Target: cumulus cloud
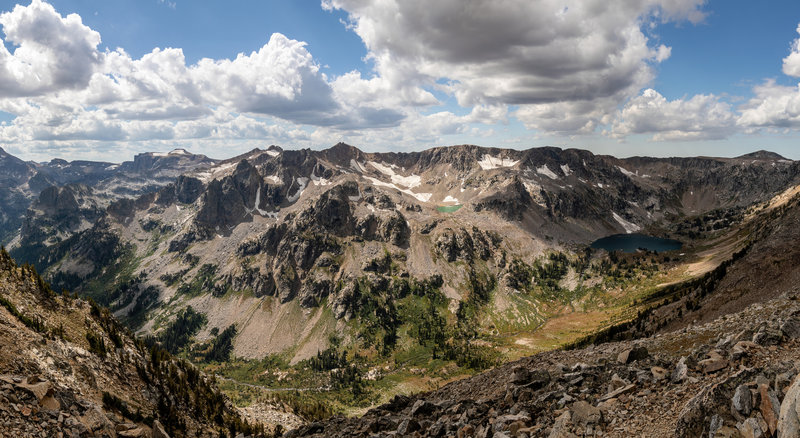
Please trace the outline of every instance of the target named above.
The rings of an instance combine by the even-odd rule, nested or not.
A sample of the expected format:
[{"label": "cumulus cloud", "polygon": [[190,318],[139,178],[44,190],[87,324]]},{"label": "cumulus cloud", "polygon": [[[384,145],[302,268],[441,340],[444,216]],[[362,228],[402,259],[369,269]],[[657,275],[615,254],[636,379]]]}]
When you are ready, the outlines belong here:
[{"label": "cumulus cloud", "polygon": [[[800,89],[767,81],[753,89],[753,97],[736,108],[722,96],[700,95],[670,101],[651,88],[657,65],[671,57],[671,48],[651,39],[651,27],[670,21],[702,22],[704,0],[633,0],[624,2],[543,0],[442,1],[403,0],[321,0],[324,8],[348,13],[347,26],[363,40],[373,71],[327,76],[303,42],[275,33],[260,49],[228,59],[204,59],[189,65],[181,48],[157,48],[137,59],[122,49],[99,49],[101,35],[83,24],[79,15],[62,16],[43,0],[33,0],[29,6],[18,6],[0,16],[5,37],[0,46],[0,110],[16,115],[12,122],[0,123],[0,141],[29,145],[37,151],[57,145],[73,152],[88,142],[103,150],[108,144],[195,145],[201,150],[227,142],[251,147],[275,142],[300,147],[334,143],[341,139],[359,140],[374,147],[417,147],[456,138],[480,138],[514,118],[538,135],[576,136],[602,133],[620,139],[633,135],[650,135],[654,141],[721,139],[743,130],[800,129]],[[792,42],[789,54],[783,60],[783,74],[800,78],[800,37]]]},{"label": "cumulus cloud", "polygon": [[706,140],[726,138],[735,131],[736,116],[729,104],[721,101],[716,95],[696,95],[688,99],[668,100],[654,89],[646,89],[640,95],[630,100],[619,113],[612,125],[610,133],[613,137],[622,138],[635,134],[654,134],[653,139],[657,141],[668,140],[676,141],[687,140]]},{"label": "cumulus cloud", "polygon": [[[774,79],[769,79],[753,88],[753,97],[739,107],[740,115],[737,123],[748,132],[756,132],[763,129],[777,131],[783,131],[791,129],[800,129],[800,84],[793,86],[778,85]],[[782,72],[788,76],[800,78],[800,38],[796,38],[790,45],[790,53],[783,59]],[[800,34],[800,24],[796,30]]]},{"label": "cumulus cloud", "polygon": [[[795,39],[791,45],[791,51],[789,55],[783,59],[783,73],[789,76],[800,77],[800,38]],[[800,25],[798,25],[797,32],[800,33]]]},{"label": "cumulus cloud", "polygon": [[[562,124],[582,127],[593,124],[627,98],[634,95],[654,77],[652,65],[668,59],[671,49],[662,45],[653,48],[641,29],[643,23],[677,20],[702,21],[702,0],[645,0],[610,3],[604,0],[590,0],[568,4],[553,0],[530,1],[526,0],[476,1],[445,0],[434,2],[419,0],[323,0],[323,8],[344,10],[349,14],[350,26],[367,45],[369,58],[375,63],[376,78],[361,81],[351,78],[341,84],[355,94],[378,88],[394,88],[407,103],[428,104],[433,95],[425,94],[425,89],[438,89],[455,96],[462,108],[479,104],[504,105],[534,105],[518,112],[528,126],[546,129],[553,124],[548,115],[574,102],[577,119]],[[545,119],[537,120],[537,114],[545,115]],[[584,120],[590,113],[592,120]]]},{"label": "cumulus cloud", "polygon": [[793,87],[779,85],[773,80],[769,80],[753,88],[754,96],[740,107],[741,115],[738,120],[739,125],[751,131],[763,128],[783,130],[784,129],[800,129],[800,85]]},{"label": "cumulus cloud", "polygon": [[[0,139],[6,143],[65,143],[83,141],[103,142],[172,141],[204,138],[253,139],[258,138],[304,139],[308,137],[300,127],[308,125],[342,130],[397,126],[406,116],[407,112],[387,107],[375,97],[386,88],[360,96],[346,95],[322,72],[303,42],[276,33],[259,49],[249,54],[241,53],[233,59],[202,59],[194,65],[188,65],[181,48],[156,48],[137,60],[121,49],[99,51],[100,35],[82,23],[81,18],[74,13],[63,18],[51,5],[40,0],[33,0],[29,6],[18,6],[0,16],[5,38],[0,47],[0,109],[16,116],[12,123],[0,126]],[[7,50],[6,45],[15,47],[12,53]]]},{"label": "cumulus cloud", "polygon": [[37,0],[33,0],[28,7],[18,5],[11,11],[0,14],[0,23],[6,36],[5,41],[14,47],[13,53],[9,51],[4,44],[0,44],[0,96],[34,96],[61,89],[83,88],[87,85],[96,68],[102,63],[103,57],[96,49],[101,40],[99,34],[83,24],[80,16],[74,13],[62,18],[50,4]]}]

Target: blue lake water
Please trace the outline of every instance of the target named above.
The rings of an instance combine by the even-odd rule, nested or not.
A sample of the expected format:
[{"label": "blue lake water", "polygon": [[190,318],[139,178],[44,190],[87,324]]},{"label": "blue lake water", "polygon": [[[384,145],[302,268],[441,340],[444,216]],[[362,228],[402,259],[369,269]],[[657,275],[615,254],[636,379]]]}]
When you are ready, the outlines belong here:
[{"label": "blue lake water", "polygon": [[598,249],[604,249],[608,251],[615,251],[620,250],[631,254],[641,248],[657,252],[677,250],[682,247],[682,243],[676,240],[657,237],[633,233],[635,234],[620,234],[608,236],[597,240],[591,244],[591,248]]}]

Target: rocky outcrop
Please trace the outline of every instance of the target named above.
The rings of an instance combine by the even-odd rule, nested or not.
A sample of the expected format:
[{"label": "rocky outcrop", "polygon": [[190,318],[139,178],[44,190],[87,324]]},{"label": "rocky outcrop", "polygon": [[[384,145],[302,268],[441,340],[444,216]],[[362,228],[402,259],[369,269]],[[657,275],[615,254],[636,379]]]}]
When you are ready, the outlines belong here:
[{"label": "rocky outcrop", "polygon": [[59,436],[104,437],[228,436],[229,432],[251,435],[262,430],[243,421],[230,401],[213,385],[213,380],[183,360],[178,360],[156,345],[150,347],[132,338],[107,311],[90,302],[55,294],[30,267],[17,267],[4,250],[0,250],[0,383],[0,430],[4,436],[54,437]]},{"label": "rocky outcrop", "polygon": [[473,209],[477,212],[488,210],[496,212],[506,219],[513,221],[518,221],[522,220],[524,213],[534,205],[533,199],[524,185],[518,177],[514,177],[511,183],[506,186],[502,191],[499,191],[477,202],[473,205]]},{"label": "rocky outcrop", "polygon": [[387,242],[400,247],[407,247],[411,233],[407,220],[399,211],[394,210],[388,215],[380,215],[372,214],[359,218],[355,226],[355,234],[364,239],[369,240],[374,240]]},{"label": "rocky outcrop", "polygon": [[502,240],[500,236],[496,234],[483,231],[474,226],[470,232],[463,228],[456,230],[448,228],[442,231],[438,236],[435,244],[438,252],[449,262],[453,262],[459,260],[470,262],[476,259],[487,260],[493,256],[495,251]]},{"label": "rocky outcrop", "polygon": [[251,211],[256,207],[257,195],[265,185],[259,172],[246,160],[242,160],[237,166],[233,174],[220,180],[214,180],[208,184],[206,191],[202,195],[201,205],[194,222],[199,226],[215,230],[224,230],[252,217]]}]

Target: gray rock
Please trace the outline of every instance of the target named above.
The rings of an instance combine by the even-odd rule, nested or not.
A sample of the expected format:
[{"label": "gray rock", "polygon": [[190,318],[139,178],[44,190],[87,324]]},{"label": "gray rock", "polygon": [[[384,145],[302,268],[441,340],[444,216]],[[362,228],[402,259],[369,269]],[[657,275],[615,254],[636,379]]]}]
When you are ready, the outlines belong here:
[{"label": "gray rock", "polygon": [[762,346],[777,345],[781,342],[783,337],[783,333],[779,330],[771,327],[765,327],[753,335],[752,341],[757,344]]},{"label": "gray rock", "polygon": [[602,418],[602,413],[599,408],[595,407],[584,401],[578,401],[573,404],[570,409],[571,417],[574,424],[581,426],[593,425],[601,422]]},{"label": "gray rock", "polygon": [[417,400],[413,405],[410,412],[411,416],[426,415],[430,414],[435,411],[437,407],[432,403],[428,401],[424,400]]},{"label": "gray rock", "polygon": [[737,428],[742,436],[744,438],[761,438],[765,437],[765,433],[762,429],[757,419],[753,418],[747,418],[744,422],[737,424]]},{"label": "gray rock", "polygon": [[800,338],[800,320],[795,318],[791,318],[781,323],[780,330],[785,337],[793,339]]},{"label": "gray rock", "polygon": [[787,438],[800,436],[800,376],[797,376],[786,394],[780,407],[780,411],[777,428],[778,430],[778,438]]},{"label": "gray rock", "polygon": [[401,422],[397,429],[397,433],[402,436],[408,435],[420,429],[420,425],[416,420],[407,418],[402,421]]},{"label": "gray rock", "polygon": [[617,358],[618,362],[624,364],[628,364],[635,361],[645,359],[650,356],[648,350],[644,347],[640,346],[625,350],[620,353]]},{"label": "gray rock", "polygon": [[728,360],[723,357],[716,351],[711,351],[708,355],[708,359],[703,360],[698,363],[703,373],[707,374],[716,372],[728,367],[729,363]]},{"label": "gray rock", "polygon": [[522,366],[517,366],[512,369],[511,382],[517,385],[522,385],[526,384],[530,381],[531,373],[526,367]]},{"label": "gray rock", "polygon": [[152,438],[170,438],[169,434],[166,432],[163,426],[159,421],[160,420],[155,420],[153,424],[152,431]]},{"label": "gray rock", "polygon": [[566,411],[558,417],[555,422],[548,437],[549,438],[566,438],[574,436],[569,430],[571,423],[571,416],[570,411]]},{"label": "gray rock", "polygon": [[676,365],[676,366],[672,373],[671,378],[672,383],[680,383],[686,380],[688,376],[688,368],[686,364],[686,357],[682,357]]},{"label": "gray rock", "polygon": [[736,389],[734,395],[732,399],[732,408],[737,412],[746,417],[749,416],[752,409],[752,396],[750,390],[747,386],[743,385],[739,385]]}]

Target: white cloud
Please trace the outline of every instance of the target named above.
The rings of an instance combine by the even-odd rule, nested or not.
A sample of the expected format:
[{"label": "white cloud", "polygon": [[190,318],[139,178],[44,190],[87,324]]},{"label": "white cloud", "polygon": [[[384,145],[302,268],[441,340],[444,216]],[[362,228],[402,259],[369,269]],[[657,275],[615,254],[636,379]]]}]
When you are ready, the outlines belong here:
[{"label": "white cloud", "polygon": [[645,89],[641,95],[630,100],[618,114],[612,125],[610,135],[621,138],[636,134],[654,134],[652,139],[658,141],[705,140],[726,138],[735,131],[736,116],[729,105],[713,95],[696,95],[688,99],[678,99],[670,101],[653,89]]},{"label": "white cloud", "polygon": [[18,5],[11,11],[0,14],[0,23],[6,36],[5,43],[9,43],[14,47],[13,53],[0,43],[0,96],[34,96],[61,89],[82,88],[86,86],[95,70],[102,62],[102,54],[95,49],[101,40],[99,34],[83,24],[80,16],[74,13],[62,18],[52,6],[39,0],[33,0],[28,7]]},{"label": "white cloud", "polygon": [[740,107],[741,116],[738,121],[739,125],[752,131],[761,128],[772,128],[780,130],[787,129],[800,129],[800,85],[793,87],[777,85],[774,80],[769,80],[764,83],[753,88],[754,97]]},{"label": "white cloud", "polygon": [[[785,75],[796,77],[800,77],[800,38],[794,40],[791,46],[791,52],[788,56],[783,59],[783,66],[782,70]],[[800,33],[800,25],[798,25],[797,32]]]},{"label": "white cloud", "polygon": [[[568,4],[555,0],[531,1],[527,0],[479,1],[442,0],[435,2],[419,0],[322,0],[323,8],[345,10],[349,15],[350,25],[368,47],[368,58],[375,62],[376,77],[366,80],[354,75],[339,79],[353,94],[399,90],[391,98],[413,105],[431,105],[433,97],[427,90],[438,89],[456,97],[460,106],[468,108],[480,104],[522,106],[516,115],[530,128],[559,132],[577,129],[581,132],[590,131],[622,102],[636,93],[654,77],[652,65],[669,58],[671,48],[664,46],[652,47],[640,27],[648,23],[675,20],[702,21],[702,0],[644,0],[616,3],[611,8],[606,0],[590,0]],[[564,121],[552,116],[567,107],[576,118]]]},{"label": "white cloud", "polygon": [[[50,4],[35,0],[28,6],[18,6],[0,17],[5,36],[0,47],[0,110],[16,115],[13,121],[0,124],[0,142],[26,145],[38,155],[51,148],[89,157],[96,148],[97,157],[114,156],[111,145],[125,149],[184,146],[207,152],[223,144],[241,150],[272,143],[293,147],[312,147],[347,140],[379,149],[415,148],[492,135],[511,119],[519,120],[535,136],[565,137],[603,133],[619,139],[634,135],[650,135],[657,141],[722,139],[741,131],[800,129],[800,89],[767,81],[753,89],[754,97],[735,109],[722,96],[698,95],[670,101],[650,87],[658,64],[670,58],[672,48],[650,39],[650,28],[667,21],[702,21],[704,0],[634,0],[610,4],[605,0],[570,2],[555,0],[438,1],[406,0],[322,0],[323,7],[349,13],[348,25],[363,41],[374,72],[353,71],[332,78],[325,74],[304,43],[276,33],[258,50],[228,59],[204,59],[189,65],[181,48],[156,48],[136,60],[123,49],[99,51],[100,34],[83,24],[79,15],[61,16]],[[784,74],[800,78],[800,37],[783,60]]]}]

